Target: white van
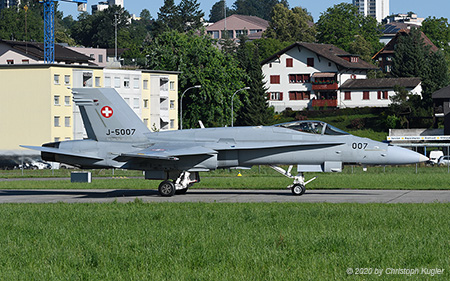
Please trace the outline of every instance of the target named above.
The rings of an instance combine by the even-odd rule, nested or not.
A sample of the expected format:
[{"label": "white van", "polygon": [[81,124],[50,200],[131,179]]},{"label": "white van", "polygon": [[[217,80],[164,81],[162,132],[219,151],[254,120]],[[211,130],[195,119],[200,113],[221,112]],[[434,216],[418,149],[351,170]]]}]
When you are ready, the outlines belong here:
[{"label": "white van", "polygon": [[431,151],[429,155],[429,163],[431,163],[433,165],[437,164],[440,157],[444,155],[442,151],[438,150],[434,151]]}]

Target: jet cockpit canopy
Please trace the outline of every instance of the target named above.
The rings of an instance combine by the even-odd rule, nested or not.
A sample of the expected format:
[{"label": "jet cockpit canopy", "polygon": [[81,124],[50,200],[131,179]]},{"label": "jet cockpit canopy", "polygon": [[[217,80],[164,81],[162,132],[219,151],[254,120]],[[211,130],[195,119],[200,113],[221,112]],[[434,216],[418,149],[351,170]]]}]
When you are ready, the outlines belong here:
[{"label": "jet cockpit canopy", "polygon": [[277,127],[282,127],[302,132],[314,134],[337,135],[348,135],[350,134],[322,121],[307,120],[295,121],[273,125]]}]

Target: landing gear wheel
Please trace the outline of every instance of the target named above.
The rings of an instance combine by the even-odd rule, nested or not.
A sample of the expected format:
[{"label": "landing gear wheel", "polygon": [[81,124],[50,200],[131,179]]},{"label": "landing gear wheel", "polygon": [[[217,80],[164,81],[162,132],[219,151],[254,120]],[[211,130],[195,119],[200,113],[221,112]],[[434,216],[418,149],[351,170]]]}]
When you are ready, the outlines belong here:
[{"label": "landing gear wheel", "polygon": [[294,184],[291,188],[291,190],[293,194],[294,195],[299,196],[304,194],[306,190],[305,186],[300,184]]},{"label": "landing gear wheel", "polygon": [[186,188],[182,189],[176,190],[175,194],[180,195],[186,194],[186,193],[188,189],[189,188]]},{"label": "landing gear wheel", "polygon": [[161,196],[166,197],[170,197],[174,195],[176,191],[174,183],[171,181],[167,180],[160,183],[158,190]]}]

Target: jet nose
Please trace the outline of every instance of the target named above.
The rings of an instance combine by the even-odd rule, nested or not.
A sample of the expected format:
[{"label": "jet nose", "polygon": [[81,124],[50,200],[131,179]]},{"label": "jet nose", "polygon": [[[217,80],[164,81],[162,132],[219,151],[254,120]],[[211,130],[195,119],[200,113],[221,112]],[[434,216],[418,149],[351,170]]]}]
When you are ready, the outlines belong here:
[{"label": "jet nose", "polygon": [[428,157],[414,151],[400,147],[396,146],[389,146],[388,149],[388,160],[389,164],[393,165],[397,165],[414,164],[424,162],[429,160]]}]

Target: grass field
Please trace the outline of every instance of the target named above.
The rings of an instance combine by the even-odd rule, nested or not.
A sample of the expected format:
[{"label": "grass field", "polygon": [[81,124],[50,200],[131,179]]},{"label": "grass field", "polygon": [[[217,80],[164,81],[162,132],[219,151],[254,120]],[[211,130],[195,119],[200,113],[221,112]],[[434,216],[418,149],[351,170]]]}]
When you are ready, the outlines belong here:
[{"label": "grass field", "polygon": [[282,204],[165,203],[145,204],[138,201],[127,204],[0,204],[0,280],[317,280],[348,279],[364,280],[405,279],[404,275],[384,274],[381,278],[374,275],[350,276],[346,273],[348,268],[396,269],[435,268],[444,269],[444,273],[433,277],[420,273],[407,279],[448,280],[450,267],[450,227],[450,204]]},{"label": "grass field", "polygon": [[[307,189],[450,189],[450,173],[447,167],[435,167],[421,166],[416,170],[415,166],[401,167],[369,167],[368,172],[363,172],[361,167],[351,167],[347,166],[342,173],[306,173],[306,180],[316,176],[316,180],[307,185]],[[220,170],[207,173],[201,173],[201,182],[193,186],[193,188],[216,188],[221,189],[225,188],[244,189],[281,189],[291,184],[292,180],[281,175],[267,167],[263,166],[247,170]],[[161,181],[147,181],[143,180],[142,172],[116,170],[114,179],[94,179],[92,183],[88,184],[72,183],[68,180],[24,181],[0,181],[0,189],[83,189],[87,188],[100,189],[156,189]],[[71,172],[66,170],[44,171],[25,171],[24,177],[38,178],[47,176],[52,177],[69,177]],[[0,177],[7,178],[21,178],[21,171],[1,171]],[[111,170],[93,170],[93,177],[111,177],[113,173]],[[236,177],[240,171],[243,177]]]}]

